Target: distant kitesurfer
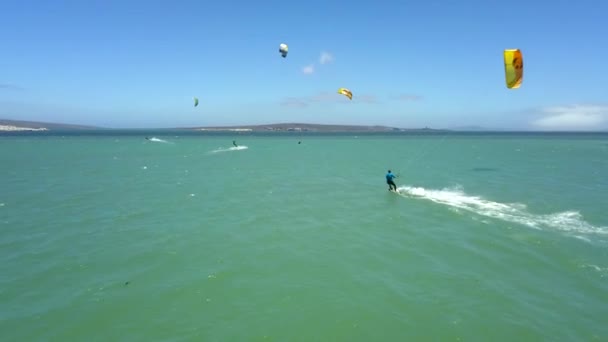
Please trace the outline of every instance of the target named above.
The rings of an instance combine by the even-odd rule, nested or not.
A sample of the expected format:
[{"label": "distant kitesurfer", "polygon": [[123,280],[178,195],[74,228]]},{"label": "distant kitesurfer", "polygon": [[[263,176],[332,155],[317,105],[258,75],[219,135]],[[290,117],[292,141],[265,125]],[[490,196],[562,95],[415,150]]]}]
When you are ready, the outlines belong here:
[{"label": "distant kitesurfer", "polygon": [[389,191],[393,190],[394,187],[394,191],[397,191],[397,187],[393,180],[393,179],[397,177],[390,171],[392,170],[388,170],[388,172],[386,175],[386,181],[389,186]]},{"label": "distant kitesurfer", "polygon": [[146,140],[150,140],[150,138],[149,137],[145,137]]},{"label": "distant kitesurfer", "polygon": [[235,140],[233,140],[233,144],[236,148],[237,147],[239,146],[237,145]]}]

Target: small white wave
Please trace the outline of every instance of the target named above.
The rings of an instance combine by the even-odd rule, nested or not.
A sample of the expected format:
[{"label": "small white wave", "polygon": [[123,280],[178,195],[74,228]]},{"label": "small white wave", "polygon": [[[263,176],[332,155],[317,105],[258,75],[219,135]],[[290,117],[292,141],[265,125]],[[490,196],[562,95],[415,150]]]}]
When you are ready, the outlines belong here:
[{"label": "small white wave", "polygon": [[501,203],[487,200],[479,196],[468,195],[465,192],[458,188],[436,190],[417,187],[404,186],[398,188],[398,194],[410,197],[416,197],[425,199],[451,207],[469,211],[484,216],[524,225],[537,229],[552,229],[576,234],[595,234],[608,235],[608,227],[597,227],[585,221],[580,213],[575,211],[568,211],[551,214],[534,214],[527,211],[525,204],[515,203]]},{"label": "small white wave", "polygon": [[212,153],[226,152],[235,151],[244,150],[248,149],[248,146],[247,146],[241,145],[243,146],[235,146],[228,148],[219,148],[209,152]]},{"label": "small white wave", "polygon": [[602,277],[608,276],[608,268],[606,267],[600,267],[596,265],[592,264],[584,264],[579,266],[582,268],[587,268],[592,269],[600,274],[601,278]]},{"label": "small white wave", "polygon": [[152,137],[148,139],[149,141],[156,142],[166,143],[170,143],[170,142],[165,140],[154,137]]},{"label": "small white wave", "polygon": [[584,264],[580,266],[583,268],[590,268],[594,269],[594,270],[599,272],[608,271],[608,268],[603,268],[593,264]]}]

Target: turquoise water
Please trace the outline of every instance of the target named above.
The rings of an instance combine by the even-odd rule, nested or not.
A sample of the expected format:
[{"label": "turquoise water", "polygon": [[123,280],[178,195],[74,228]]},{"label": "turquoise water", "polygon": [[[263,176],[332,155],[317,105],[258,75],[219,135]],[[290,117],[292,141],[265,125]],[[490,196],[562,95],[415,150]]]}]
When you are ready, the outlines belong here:
[{"label": "turquoise water", "polygon": [[[607,341],[608,335],[608,135],[559,135],[309,136],[236,136],[241,149],[231,148],[233,136],[162,135],[148,142],[142,135],[112,135],[106,133],[87,136],[21,135],[0,137],[0,304],[0,339],[4,341],[370,341],[433,340],[440,341]],[[389,192],[383,177],[389,167],[398,175],[399,194]]]}]

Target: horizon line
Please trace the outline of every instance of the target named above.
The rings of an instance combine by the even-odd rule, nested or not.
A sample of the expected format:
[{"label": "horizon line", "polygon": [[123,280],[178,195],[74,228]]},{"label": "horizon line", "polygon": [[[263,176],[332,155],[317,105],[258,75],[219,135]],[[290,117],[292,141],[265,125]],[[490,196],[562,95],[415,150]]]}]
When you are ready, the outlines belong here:
[{"label": "horizon line", "polygon": [[12,124],[19,128],[35,128],[37,127],[18,126],[27,124],[40,125],[36,128],[45,128],[50,129],[44,125],[57,126],[66,126],[62,129],[81,130],[90,130],[94,129],[103,130],[189,130],[212,129],[232,129],[258,127],[287,126],[291,125],[296,127],[290,128],[299,128],[296,126],[336,126],[358,128],[384,128],[391,130],[425,130],[441,131],[464,132],[518,132],[541,133],[608,133],[608,129],[600,130],[545,130],[505,128],[489,128],[476,125],[466,125],[458,127],[446,128],[435,128],[427,126],[423,127],[401,127],[378,124],[356,124],[334,123],[281,122],[258,124],[216,125],[202,126],[204,125],[181,126],[151,127],[108,127],[92,125],[68,123],[43,121],[6,119],[0,118],[0,125],[5,124]]}]

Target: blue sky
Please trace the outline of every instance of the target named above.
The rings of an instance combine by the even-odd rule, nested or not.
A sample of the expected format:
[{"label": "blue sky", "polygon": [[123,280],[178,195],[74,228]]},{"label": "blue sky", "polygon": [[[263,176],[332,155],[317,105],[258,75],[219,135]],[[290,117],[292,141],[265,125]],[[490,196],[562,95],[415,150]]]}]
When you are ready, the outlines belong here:
[{"label": "blue sky", "polygon": [[[6,0],[0,3],[0,118],[99,125],[107,127],[159,127],[254,124],[285,122],[376,124],[404,127],[451,127],[476,125],[493,128],[521,129],[582,130],[608,127],[608,1],[598,0],[543,1],[448,0],[402,1],[216,1],[26,1]],[[519,47],[524,55],[524,82],[520,89],[510,90],[505,87],[502,50]],[[336,92],[342,86],[350,89],[354,96],[351,102]],[[289,44],[289,56],[283,60],[278,51],[279,43]],[[192,96],[200,98],[199,107],[193,107]]]}]

